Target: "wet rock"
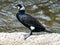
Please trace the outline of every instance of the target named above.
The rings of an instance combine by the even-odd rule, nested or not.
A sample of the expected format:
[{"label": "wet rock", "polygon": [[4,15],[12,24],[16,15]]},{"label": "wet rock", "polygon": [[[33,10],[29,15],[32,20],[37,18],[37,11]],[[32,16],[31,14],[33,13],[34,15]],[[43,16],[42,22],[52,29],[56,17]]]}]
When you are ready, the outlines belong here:
[{"label": "wet rock", "polygon": [[50,10],[49,11],[53,13],[60,13],[59,9],[60,11],[60,3],[54,3],[56,4],[52,4],[49,6]]},{"label": "wet rock", "polygon": [[56,16],[56,20],[60,20],[60,14],[57,14]]},{"label": "wet rock", "polygon": [[34,10],[39,8],[35,5],[33,5],[31,10]]},{"label": "wet rock", "polygon": [[41,18],[48,21],[51,21],[50,17],[45,15],[43,11],[41,11],[37,13],[38,15],[34,17],[38,18]]}]

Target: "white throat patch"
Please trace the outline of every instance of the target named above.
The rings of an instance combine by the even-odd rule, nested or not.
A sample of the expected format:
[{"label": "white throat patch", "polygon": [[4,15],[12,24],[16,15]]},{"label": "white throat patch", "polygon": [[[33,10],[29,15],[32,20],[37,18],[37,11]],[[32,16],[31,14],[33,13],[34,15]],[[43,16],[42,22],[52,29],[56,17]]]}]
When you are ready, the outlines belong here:
[{"label": "white throat patch", "polygon": [[24,5],[21,9],[20,7],[20,10],[25,10],[25,9]]},{"label": "white throat patch", "polygon": [[30,29],[33,30],[36,28],[34,26],[30,26]]}]

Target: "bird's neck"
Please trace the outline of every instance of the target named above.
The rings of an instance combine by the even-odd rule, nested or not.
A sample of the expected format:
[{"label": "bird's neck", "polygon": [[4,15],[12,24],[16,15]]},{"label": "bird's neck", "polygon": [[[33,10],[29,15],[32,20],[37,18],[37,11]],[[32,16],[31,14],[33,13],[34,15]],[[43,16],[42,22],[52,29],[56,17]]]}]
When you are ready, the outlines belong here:
[{"label": "bird's neck", "polygon": [[19,14],[25,14],[25,10],[19,10],[19,12],[18,10]]}]

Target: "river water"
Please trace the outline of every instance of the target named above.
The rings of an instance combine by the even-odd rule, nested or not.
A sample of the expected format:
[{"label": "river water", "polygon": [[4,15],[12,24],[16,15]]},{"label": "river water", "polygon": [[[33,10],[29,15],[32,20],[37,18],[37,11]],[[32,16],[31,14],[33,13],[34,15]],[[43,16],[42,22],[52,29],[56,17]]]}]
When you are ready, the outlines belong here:
[{"label": "river water", "polygon": [[26,9],[26,13],[27,13],[31,15],[41,22],[45,27],[45,28],[50,30],[54,32],[60,33],[60,0],[16,0],[18,1],[14,0],[0,0],[0,32],[14,32],[23,31],[21,32],[26,31],[26,32],[30,30],[24,26],[17,20],[16,15],[16,14],[18,10],[15,6],[16,4],[24,2],[23,3]]}]

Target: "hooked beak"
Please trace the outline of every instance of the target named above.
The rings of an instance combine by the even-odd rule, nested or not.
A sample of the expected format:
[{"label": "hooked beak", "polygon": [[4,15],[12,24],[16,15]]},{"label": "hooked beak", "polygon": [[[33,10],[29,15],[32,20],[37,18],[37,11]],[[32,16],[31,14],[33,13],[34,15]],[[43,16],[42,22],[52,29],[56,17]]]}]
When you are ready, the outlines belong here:
[{"label": "hooked beak", "polygon": [[20,7],[18,6],[15,7],[18,9],[20,9]]}]

